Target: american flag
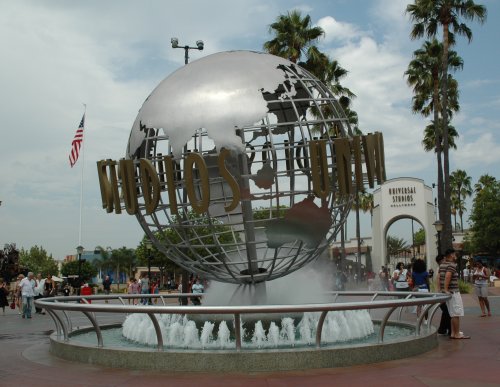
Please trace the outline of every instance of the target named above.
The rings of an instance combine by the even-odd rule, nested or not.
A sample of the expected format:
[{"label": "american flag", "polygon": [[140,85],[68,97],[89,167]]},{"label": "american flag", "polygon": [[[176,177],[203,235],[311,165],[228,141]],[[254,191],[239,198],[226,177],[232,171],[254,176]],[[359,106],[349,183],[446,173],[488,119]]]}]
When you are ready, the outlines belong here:
[{"label": "american flag", "polygon": [[69,159],[71,167],[73,167],[76,163],[78,159],[79,155],[79,153],[83,140],[84,125],[85,119],[85,114],[84,114],[79,125],[72,142],[71,153],[70,151]]}]

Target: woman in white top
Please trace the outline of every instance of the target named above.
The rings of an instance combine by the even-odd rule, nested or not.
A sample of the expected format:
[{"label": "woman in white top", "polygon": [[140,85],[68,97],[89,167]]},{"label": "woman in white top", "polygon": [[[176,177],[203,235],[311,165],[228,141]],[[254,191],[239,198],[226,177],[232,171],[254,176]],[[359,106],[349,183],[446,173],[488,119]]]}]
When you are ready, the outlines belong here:
[{"label": "woman in white top", "polygon": [[397,291],[408,291],[410,290],[408,281],[409,277],[409,275],[408,270],[404,268],[404,266],[403,262],[399,262],[396,267],[396,268],[393,273],[392,280],[393,278],[394,285]]},{"label": "woman in white top", "polygon": [[[481,317],[491,316],[490,305],[487,297],[488,295],[488,280],[489,274],[487,268],[483,266],[481,261],[477,261],[475,264],[475,268],[473,272],[473,276],[475,292],[478,297],[480,306],[482,312]],[[485,313],[487,309],[487,314]]]}]

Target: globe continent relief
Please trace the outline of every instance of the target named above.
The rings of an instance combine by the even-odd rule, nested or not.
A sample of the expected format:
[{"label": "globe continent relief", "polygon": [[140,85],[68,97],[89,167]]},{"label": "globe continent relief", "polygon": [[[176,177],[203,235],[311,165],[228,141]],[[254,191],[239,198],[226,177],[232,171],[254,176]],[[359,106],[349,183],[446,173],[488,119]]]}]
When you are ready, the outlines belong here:
[{"label": "globe continent relief", "polygon": [[[142,106],[131,130],[126,157],[138,164],[140,159],[148,159],[157,171],[161,187],[159,205],[149,214],[140,193],[137,218],[147,235],[168,258],[190,271],[211,279],[233,283],[256,283],[274,279],[295,271],[319,256],[336,234],[346,218],[352,197],[338,194],[333,140],[352,136],[345,114],[328,88],[308,72],[290,61],[272,55],[247,51],[232,51],[210,55],[182,67],[163,80],[153,91]],[[324,174],[318,177],[318,168]]]}]

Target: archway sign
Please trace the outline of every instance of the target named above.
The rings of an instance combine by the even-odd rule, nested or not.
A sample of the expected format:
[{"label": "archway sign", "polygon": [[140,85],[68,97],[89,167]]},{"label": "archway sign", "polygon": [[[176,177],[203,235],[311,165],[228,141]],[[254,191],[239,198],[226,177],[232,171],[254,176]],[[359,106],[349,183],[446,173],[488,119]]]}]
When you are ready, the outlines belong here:
[{"label": "archway sign", "polygon": [[407,218],[416,220],[423,228],[425,232],[426,252],[426,261],[428,269],[434,265],[437,252],[436,240],[435,236],[436,232],[434,224],[435,218],[432,189],[424,184],[423,180],[415,178],[404,177],[387,180],[374,193],[373,226],[372,224],[373,242],[373,251],[372,256],[374,271],[380,269],[380,267],[389,263],[387,255],[387,233],[391,225],[398,220]]}]

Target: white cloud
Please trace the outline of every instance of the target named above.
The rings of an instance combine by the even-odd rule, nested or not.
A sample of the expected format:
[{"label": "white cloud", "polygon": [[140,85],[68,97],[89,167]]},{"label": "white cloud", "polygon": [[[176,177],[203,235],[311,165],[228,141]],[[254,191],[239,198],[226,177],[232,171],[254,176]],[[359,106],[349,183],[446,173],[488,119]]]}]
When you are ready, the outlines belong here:
[{"label": "white cloud", "polygon": [[356,25],[345,22],[336,21],[335,18],[331,16],[320,18],[317,24],[325,31],[325,35],[324,42],[326,44],[336,41],[343,42],[352,40],[360,37],[364,32],[360,31]]},{"label": "white cloud", "polygon": [[483,168],[494,167],[500,162],[500,144],[490,131],[478,135],[476,135],[471,138],[466,134],[461,136],[458,141],[458,147],[459,151],[455,153],[453,159],[457,166],[457,168],[467,169],[476,166],[482,166]]}]

